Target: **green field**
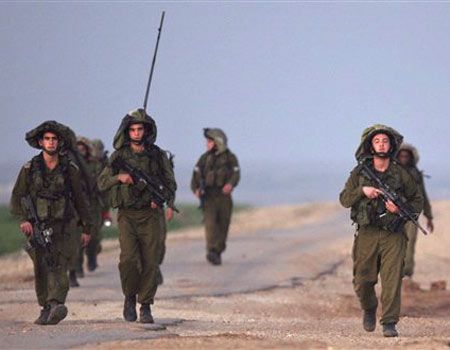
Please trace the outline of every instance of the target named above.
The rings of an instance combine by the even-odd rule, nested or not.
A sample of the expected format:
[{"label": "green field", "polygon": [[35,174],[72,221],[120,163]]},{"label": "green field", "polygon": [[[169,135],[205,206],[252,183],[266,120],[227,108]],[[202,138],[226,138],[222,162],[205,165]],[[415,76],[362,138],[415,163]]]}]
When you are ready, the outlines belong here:
[{"label": "green field", "polygon": [[[7,206],[0,206],[0,255],[13,252],[20,250],[25,240],[24,236],[19,230],[18,223],[9,213]],[[175,215],[174,219],[168,224],[169,233],[178,230],[189,227],[202,225],[202,212],[197,209],[197,205],[191,204],[182,204],[178,206],[180,213]],[[113,226],[108,228],[105,227],[102,229],[103,237],[108,238],[114,238],[118,237],[118,230],[116,226]],[[239,211],[249,207],[245,205],[235,205],[235,211]]]}]

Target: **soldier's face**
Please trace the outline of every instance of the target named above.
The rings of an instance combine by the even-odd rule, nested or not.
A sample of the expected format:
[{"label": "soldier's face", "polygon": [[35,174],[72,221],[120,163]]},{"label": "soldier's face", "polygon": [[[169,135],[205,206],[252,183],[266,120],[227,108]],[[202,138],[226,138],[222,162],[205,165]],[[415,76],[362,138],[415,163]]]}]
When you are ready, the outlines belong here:
[{"label": "soldier's face", "polygon": [[375,135],[372,139],[372,146],[375,152],[375,153],[384,154],[388,153],[391,147],[390,142],[388,135],[380,133],[380,134]]},{"label": "soldier's face", "polygon": [[86,157],[88,152],[87,153],[87,148],[84,144],[80,143],[77,143],[77,148],[80,154],[84,157]]},{"label": "soldier's face", "polygon": [[207,138],[206,141],[206,146],[208,151],[211,151],[215,146],[215,142],[211,139]]},{"label": "soldier's face", "polygon": [[398,157],[397,157],[400,164],[406,166],[410,165],[412,163],[412,159],[411,155],[409,151],[404,150],[399,152]]},{"label": "soldier's face", "polygon": [[130,140],[134,143],[141,143],[142,139],[143,140],[145,129],[143,124],[132,124],[129,128],[129,136]]},{"label": "soldier's face", "polygon": [[42,139],[39,140],[39,144],[45,153],[52,155],[56,154],[58,150],[59,141],[58,137],[55,133],[51,132],[45,132],[42,138]]}]

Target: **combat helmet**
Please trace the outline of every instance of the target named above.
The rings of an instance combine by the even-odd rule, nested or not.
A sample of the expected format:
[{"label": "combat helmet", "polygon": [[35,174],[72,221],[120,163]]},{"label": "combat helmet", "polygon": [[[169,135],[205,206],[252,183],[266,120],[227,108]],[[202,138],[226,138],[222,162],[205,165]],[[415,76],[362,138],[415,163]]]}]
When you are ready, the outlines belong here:
[{"label": "combat helmet", "polygon": [[155,143],[157,135],[157,129],[155,121],[146,113],[144,109],[140,108],[139,109],[133,110],[129,112],[123,118],[118,130],[114,138],[113,145],[114,149],[118,150],[125,146],[129,144],[129,138],[128,131],[129,127],[133,124],[142,123],[145,129],[144,140],[144,145],[149,146]]},{"label": "combat helmet", "polygon": [[227,149],[227,137],[225,133],[221,129],[217,128],[204,128],[204,135],[205,137],[213,140],[216,146],[217,152],[215,153],[219,154],[225,152]]},{"label": "combat helmet", "polygon": [[411,154],[413,166],[417,166],[418,162],[419,162],[420,158],[419,154],[416,148],[412,145],[408,143],[403,142],[400,146],[398,152],[403,151],[407,151]]},{"label": "combat helmet", "polygon": [[57,122],[53,120],[49,120],[44,122],[35,128],[26,133],[25,138],[29,145],[34,148],[41,149],[41,147],[39,144],[39,139],[42,138],[45,132],[52,132],[56,134],[59,138],[59,150],[62,151],[69,149],[74,149],[76,142],[76,138],[75,134],[72,129],[65,125]]},{"label": "combat helmet", "polygon": [[103,142],[99,139],[95,139],[91,140],[91,143],[94,157],[99,159],[103,157],[105,154],[105,147]]},{"label": "combat helmet", "polygon": [[403,140],[403,136],[394,129],[385,125],[380,124],[376,124],[370,127],[369,127],[364,130],[362,135],[360,144],[355,153],[355,156],[358,161],[362,161],[368,158],[372,158],[374,154],[371,143],[374,136],[381,133],[385,134],[389,137],[391,146],[388,155],[391,159],[395,157],[401,144]]}]

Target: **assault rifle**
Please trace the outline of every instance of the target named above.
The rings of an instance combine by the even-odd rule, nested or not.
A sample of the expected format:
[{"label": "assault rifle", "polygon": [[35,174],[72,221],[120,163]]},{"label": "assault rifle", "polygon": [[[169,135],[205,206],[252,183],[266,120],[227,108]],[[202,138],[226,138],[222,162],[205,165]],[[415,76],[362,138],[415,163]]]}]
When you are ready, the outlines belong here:
[{"label": "assault rifle", "polygon": [[[169,189],[156,178],[149,175],[134,167],[121,158],[117,158],[112,162],[112,167],[118,170],[122,169],[128,173],[132,178],[135,185],[142,184],[150,193],[151,200],[159,206],[162,207],[167,206],[168,202],[170,199],[169,195],[173,192]],[[175,212],[179,213],[178,209],[174,205],[172,208]]]},{"label": "assault rifle", "polygon": [[400,227],[407,221],[410,221],[417,227],[421,230],[423,234],[427,235],[428,234],[427,230],[422,227],[418,221],[419,213],[414,212],[411,207],[404,202],[400,196],[378,177],[372,170],[365,162],[361,162],[360,165],[361,173],[366,176],[375,183],[377,188],[381,191],[381,198],[385,203],[389,200],[397,206],[399,210],[398,219],[394,221],[393,226],[394,232],[397,232]]},{"label": "assault rifle", "polygon": [[53,229],[46,226],[39,218],[34,204],[30,195],[28,195],[21,198],[22,207],[23,207],[31,221],[33,226],[33,232],[29,242],[32,247],[38,250],[42,251],[45,262],[50,269],[55,268],[55,263],[52,256],[51,251],[51,247],[52,241],[51,237],[53,234]]}]

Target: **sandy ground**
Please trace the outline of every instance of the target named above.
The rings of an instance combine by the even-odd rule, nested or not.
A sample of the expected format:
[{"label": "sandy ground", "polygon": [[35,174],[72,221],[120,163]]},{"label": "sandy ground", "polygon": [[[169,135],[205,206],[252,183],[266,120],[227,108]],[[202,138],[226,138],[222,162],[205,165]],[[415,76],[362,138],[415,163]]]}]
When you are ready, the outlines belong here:
[{"label": "sandy ground", "polygon": [[[121,314],[121,303],[106,300],[97,308],[82,301],[71,304],[72,323],[55,327],[69,332],[83,323],[96,318],[97,322],[87,329],[93,331],[113,327],[115,323],[132,334],[129,339],[102,342],[88,341],[76,348],[94,349],[171,349],[175,348],[192,349],[255,349],[259,348],[320,349],[450,349],[450,292],[446,290],[430,291],[430,283],[440,280],[450,282],[450,240],[449,223],[450,201],[433,202],[436,232],[428,237],[420,236],[417,246],[417,265],[414,279],[420,286],[420,290],[403,290],[402,318],[398,326],[400,337],[395,339],[382,338],[380,326],[374,333],[366,333],[361,327],[361,312],[352,288],[351,260],[349,256],[352,240],[350,226],[345,237],[328,238],[318,241],[319,248],[299,253],[298,258],[292,259],[292,264],[306,265],[308,269],[314,269],[319,262],[331,257],[337,262],[334,269],[322,270],[306,279],[292,279],[290,283],[282,283],[270,289],[248,293],[233,293],[223,296],[199,296],[165,299],[161,297],[153,309],[155,314],[170,320],[166,330],[154,331],[143,339],[142,328],[109,318]],[[266,230],[308,228],[311,223],[323,222],[326,228],[327,217],[344,211],[334,204],[311,205],[257,209],[235,216],[231,235],[248,237],[257,240],[260,233]],[[10,291],[30,287],[30,266],[23,257],[15,255],[1,260],[2,272],[0,278],[3,291]],[[6,304],[1,303],[0,313],[10,332],[24,333],[36,331],[32,326],[12,320]],[[183,243],[187,240],[202,236],[201,230],[194,229],[176,234],[169,238],[169,244]],[[117,249],[116,242],[107,243],[107,254],[115,254]]]}]

